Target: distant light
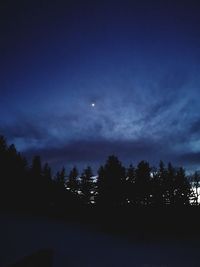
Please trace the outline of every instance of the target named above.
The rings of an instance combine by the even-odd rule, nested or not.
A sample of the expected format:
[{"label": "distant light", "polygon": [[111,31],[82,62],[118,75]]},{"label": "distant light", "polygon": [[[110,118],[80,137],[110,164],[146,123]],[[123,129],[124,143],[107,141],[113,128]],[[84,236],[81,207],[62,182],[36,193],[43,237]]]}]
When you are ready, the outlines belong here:
[{"label": "distant light", "polygon": [[90,106],[95,107],[95,103],[94,102],[90,104],[92,105]]}]

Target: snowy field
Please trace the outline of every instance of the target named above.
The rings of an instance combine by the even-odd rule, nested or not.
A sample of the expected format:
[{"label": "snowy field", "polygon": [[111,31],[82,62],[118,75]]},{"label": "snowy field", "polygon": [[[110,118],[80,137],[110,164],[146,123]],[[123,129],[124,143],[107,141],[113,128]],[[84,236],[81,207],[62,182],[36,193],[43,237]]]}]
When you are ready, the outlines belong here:
[{"label": "snowy field", "polygon": [[150,267],[175,267],[179,266],[184,267],[200,267],[199,255],[200,257],[200,248],[199,244],[190,242],[148,242],[128,241],[124,239],[86,229],[77,225],[63,223],[40,218],[6,215],[0,215],[0,243],[1,247],[0,258],[0,267],[5,267],[41,249],[49,249],[53,250],[53,266],[58,267],[75,267],[79,266],[84,267]]}]

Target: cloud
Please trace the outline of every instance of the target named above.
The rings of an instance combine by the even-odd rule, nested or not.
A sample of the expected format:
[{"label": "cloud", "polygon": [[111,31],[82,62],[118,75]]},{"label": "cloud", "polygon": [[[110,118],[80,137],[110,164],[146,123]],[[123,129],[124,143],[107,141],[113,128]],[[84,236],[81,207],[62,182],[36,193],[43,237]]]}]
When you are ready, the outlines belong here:
[{"label": "cloud", "polygon": [[199,137],[200,131],[200,118],[199,118],[195,120],[191,123],[189,130],[190,134],[194,136],[198,135]]},{"label": "cloud", "polygon": [[41,127],[42,126],[38,127],[37,126],[33,121],[24,120],[22,121],[16,122],[12,124],[6,124],[4,123],[0,128],[0,132],[6,136],[9,140],[20,138],[36,139],[37,140],[44,138],[45,134],[46,136],[47,131],[45,126]]},{"label": "cloud", "polygon": [[35,154],[39,154],[45,161],[49,161],[52,165],[61,164],[84,164],[84,162],[90,164],[102,163],[110,154],[114,154],[120,157],[123,161],[136,163],[140,160],[145,159],[155,164],[161,159],[168,161],[192,164],[192,158],[188,157],[188,163],[182,155],[186,150],[190,151],[189,141],[199,132],[199,119],[193,120],[189,117],[181,118],[181,112],[187,112],[187,103],[184,103],[178,111],[177,116],[174,115],[174,109],[178,108],[177,99],[165,99],[161,97],[159,103],[159,97],[155,103],[144,113],[140,114],[143,119],[134,117],[135,113],[125,106],[120,105],[120,110],[116,105],[109,113],[108,105],[104,110],[102,106],[93,113],[90,110],[82,116],[79,115],[80,111],[62,114],[45,114],[34,117],[21,117],[12,124],[2,124],[0,131],[11,141],[15,143],[18,149],[22,151],[30,158]]},{"label": "cloud", "polygon": [[174,149],[169,140],[164,140],[157,141],[150,139],[141,139],[132,141],[126,140],[111,141],[106,139],[81,140],[68,142],[65,144],[32,149],[26,151],[25,154],[30,160],[35,155],[40,155],[43,161],[47,161],[53,166],[54,170],[64,166],[68,169],[75,165],[79,167],[79,169],[84,168],[88,165],[97,170],[101,164],[103,164],[109,155],[115,155],[127,166],[131,163],[135,165],[142,160],[148,160],[152,166],[158,166],[159,161],[162,160],[166,163],[171,162],[176,166],[182,166],[189,169],[196,167],[200,164],[200,152],[196,153],[190,152],[183,152],[183,151]]},{"label": "cloud", "polygon": [[64,165],[83,165],[88,164],[92,166],[100,165],[105,161],[108,156],[113,154],[116,155],[126,164],[134,163],[135,164],[140,160],[148,160],[153,163],[160,161],[160,153],[161,147],[152,140],[147,140],[143,139],[135,141],[112,141],[104,139],[99,140],[81,140],[70,142],[61,146],[54,147],[50,147],[35,149],[28,150],[25,154],[30,158],[34,155],[39,154],[42,158],[51,163],[55,165],[59,162]]},{"label": "cloud", "polygon": [[193,172],[192,173],[197,170],[200,170],[200,152],[186,152],[184,153],[183,153],[176,158],[176,162],[180,165],[184,166],[184,167],[189,173]]}]

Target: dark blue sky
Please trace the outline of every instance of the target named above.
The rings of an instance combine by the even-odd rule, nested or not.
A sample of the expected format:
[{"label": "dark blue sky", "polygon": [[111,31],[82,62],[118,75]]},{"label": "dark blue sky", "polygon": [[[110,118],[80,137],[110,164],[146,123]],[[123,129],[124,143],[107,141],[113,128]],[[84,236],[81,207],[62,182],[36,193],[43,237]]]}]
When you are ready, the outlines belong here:
[{"label": "dark blue sky", "polygon": [[[184,165],[187,169],[200,168],[200,15],[200,4],[196,1],[52,1],[7,1],[0,3],[0,28],[1,32],[0,53],[0,132],[7,137],[8,142],[14,142],[17,148],[28,156],[39,154],[54,166],[59,167],[63,165],[70,167],[75,164],[83,167],[88,164],[95,166],[105,160],[107,156],[114,153],[125,163],[136,163],[143,158],[155,164],[161,159]],[[90,106],[94,101],[95,107]]]}]

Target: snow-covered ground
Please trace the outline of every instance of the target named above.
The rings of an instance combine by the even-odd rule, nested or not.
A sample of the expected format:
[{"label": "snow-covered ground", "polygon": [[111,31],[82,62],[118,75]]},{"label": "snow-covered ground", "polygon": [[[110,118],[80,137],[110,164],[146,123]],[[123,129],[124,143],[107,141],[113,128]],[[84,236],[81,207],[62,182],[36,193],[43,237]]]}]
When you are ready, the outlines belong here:
[{"label": "snow-covered ground", "polygon": [[79,266],[84,267],[124,267],[128,266],[133,267],[175,267],[179,266],[184,267],[200,267],[200,262],[199,258],[200,247],[198,243],[182,242],[155,242],[151,243],[129,241],[120,238],[86,229],[77,225],[63,223],[40,218],[8,215],[1,215],[0,218],[0,267],[4,267],[16,261],[41,249],[52,249],[54,253],[54,266],[59,267],[75,267]]}]

